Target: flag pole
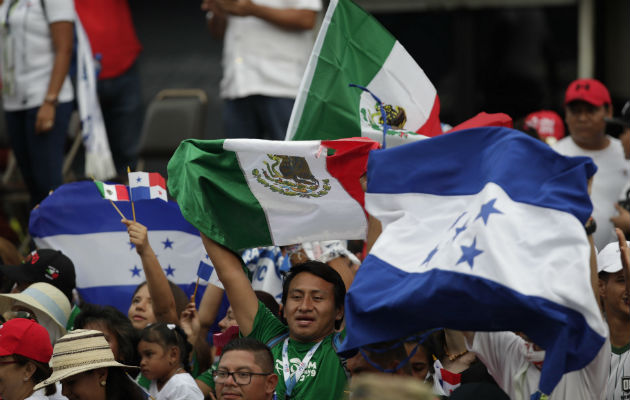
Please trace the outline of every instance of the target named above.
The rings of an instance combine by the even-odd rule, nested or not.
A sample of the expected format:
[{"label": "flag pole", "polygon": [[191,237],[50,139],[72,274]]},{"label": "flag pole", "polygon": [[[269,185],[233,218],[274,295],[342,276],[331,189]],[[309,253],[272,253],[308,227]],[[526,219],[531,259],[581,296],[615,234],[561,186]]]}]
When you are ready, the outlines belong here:
[{"label": "flag pole", "polygon": [[191,302],[194,302],[195,300],[196,295],[199,284],[199,281],[200,279],[198,275],[196,282],[195,288],[193,293],[191,297]]},{"label": "flag pole", "polygon": [[[131,205],[132,207],[133,221],[136,222],[136,218],[134,202],[133,201],[131,187],[129,190]],[[131,172],[130,169],[129,165],[127,168],[128,175]]]},{"label": "flag pole", "polygon": [[111,199],[109,200],[112,205],[123,219],[127,219],[126,218],[119,208],[116,206],[114,202]]},{"label": "flag pole", "polygon": [[[116,205],[110,198],[109,200],[111,204],[122,218],[125,219],[127,219],[126,218],[119,208]],[[94,175],[90,176],[94,183],[96,180],[94,176],[92,176]]]}]

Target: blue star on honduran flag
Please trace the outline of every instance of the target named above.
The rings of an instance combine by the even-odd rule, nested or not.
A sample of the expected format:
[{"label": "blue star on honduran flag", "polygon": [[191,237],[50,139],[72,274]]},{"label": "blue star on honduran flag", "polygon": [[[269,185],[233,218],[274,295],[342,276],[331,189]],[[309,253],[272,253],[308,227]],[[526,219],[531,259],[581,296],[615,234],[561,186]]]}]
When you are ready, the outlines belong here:
[{"label": "blue star on honduran flag", "polygon": [[[126,228],[120,221],[120,217],[109,202],[104,202],[94,184],[86,181],[62,185],[41,202],[40,206],[31,212],[29,230],[39,248],[59,249],[72,260],[75,266],[77,288],[83,299],[89,303],[112,305],[126,313],[131,301],[132,294],[137,285],[145,281],[145,276],[140,258],[135,250],[135,246],[131,246]],[[201,260],[209,264],[198,231],[184,219],[176,202],[148,201],[136,206],[136,220],[148,228],[149,241],[168,279],[179,285],[190,296],[197,278],[196,273]],[[131,204],[122,202],[117,205],[126,216],[132,217]],[[205,286],[199,288],[196,298],[200,300]]]},{"label": "blue star on honduran flag", "polygon": [[590,158],[561,156],[543,143],[513,129],[492,127],[460,131],[390,149],[371,151],[368,162],[366,210],[382,223],[382,231],[360,268],[346,296],[345,309],[347,335],[339,350],[343,352],[373,343],[396,339],[422,330],[439,327],[477,331],[521,331],[547,351],[539,385],[541,393],[549,394],[565,372],[584,368],[594,357],[605,342],[606,328],[591,288],[589,263],[590,249],[583,226],[593,210],[587,191],[587,181],[597,170]]}]

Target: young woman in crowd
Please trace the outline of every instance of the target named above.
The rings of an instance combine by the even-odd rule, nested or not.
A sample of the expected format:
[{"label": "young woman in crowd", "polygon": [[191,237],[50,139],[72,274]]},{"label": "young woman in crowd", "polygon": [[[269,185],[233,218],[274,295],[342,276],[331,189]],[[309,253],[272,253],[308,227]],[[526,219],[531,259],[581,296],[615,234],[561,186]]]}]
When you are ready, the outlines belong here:
[{"label": "young woman in crowd", "polygon": [[101,331],[109,344],[116,361],[129,365],[138,365],[137,349],[138,337],[138,333],[126,316],[115,308],[111,306],[101,306],[87,303],[82,306],[81,311],[74,320],[74,329],[88,329]]},{"label": "young woman in crowd", "polygon": [[140,365],[142,375],[151,380],[149,392],[156,400],[203,400],[204,396],[189,373],[188,360],[192,346],[188,343],[185,332],[175,324],[158,323],[147,326],[141,333],[138,349],[141,358]]},{"label": "young woman in crowd", "polygon": [[146,397],[141,388],[126,375],[124,369],[130,367],[115,361],[114,356],[102,332],[93,330],[77,329],[65,335],[57,341],[54,347],[51,363],[53,371],[52,376],[35,386],[36,390],[59,381],[62,383],[62,394],[70,399],[93,400],[144,400]]}]

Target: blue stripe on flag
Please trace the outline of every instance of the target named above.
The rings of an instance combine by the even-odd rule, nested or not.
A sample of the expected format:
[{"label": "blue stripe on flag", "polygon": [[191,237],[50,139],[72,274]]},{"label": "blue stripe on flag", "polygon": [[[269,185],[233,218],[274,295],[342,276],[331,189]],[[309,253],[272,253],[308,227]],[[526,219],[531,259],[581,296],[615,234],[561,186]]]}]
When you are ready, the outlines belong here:
[{"label": "blue stripe on flag", "polygon": [[586,191],[586,180],[595,173],[597,168],[589,157],[559,157],[557,153],[544,143],[516,130],[498,127],[488,127],[459,131],[385,150],[373,150],[368,158],[368,193],[423,193],[447,196],[477,194],[489,181],[498,184],[515,201],[568,212],[576,216],[582,223],[586,223],[592,212],[590,200],[581,195]]},{"label": "blue stripe on flag", "polygon": [[151,199],[150,190],[151,189],[147,186],[142,186],[138,187],[133,187],[130,189],[131,195],[131,199],[134,201],[144,200],[148,200]]},{"label": "blue stripe on flag", "polygon": [[[447,326],[452,329],[494,331],[512,330],[516,326],[528,325],[527,335],[537,344],[547,350],[539,387],[548,394],[565,371],[577,370],[586,366],[599,351],[605,339],[592,330],[580,312],[539,297],[527,296],[492,281],[475,276],[437,269],[421,273],[407,273],[372,255],[368,255],[347,294],[345,308],[347,335],[339,350],[345,353],[361,346],[398,338],[438,326]],[[562,364],[566,353],[566,365]],[[549,335],[555,331],[558,335]]]},{"label": "blue stripe on flag", "polygon": [[[109,201],[103,200],[96,186],[90,181],[68,183],[56,189],[54,193],[43,200],[38,208],[34,209],[31,213],[29,224],[29,231],[33,237],[42,237],[65,234],[82,234],[106,232],[126,231],[126,227],[120,222],[120,217]],[[160,230],[175,230],[198,235],[198,230],[188,223],[183,217],[176,202],[162,202],[147,201],[135,205],[136,219],[151,231]],[[125,202],[120,202],[116,204],[128,219],[132,219],[131,203]]]}]

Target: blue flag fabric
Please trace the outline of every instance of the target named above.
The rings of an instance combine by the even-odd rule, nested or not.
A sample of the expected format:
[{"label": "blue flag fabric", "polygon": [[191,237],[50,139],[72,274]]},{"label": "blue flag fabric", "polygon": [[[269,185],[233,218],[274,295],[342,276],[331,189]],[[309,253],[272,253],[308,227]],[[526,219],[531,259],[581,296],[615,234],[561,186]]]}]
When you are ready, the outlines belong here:
[{"label": "blue flag fabric", "polygon": [[590,158],[561,156],[544,144],[512,129],[493,127],[460,131],[386,150],[371,151],[368,164],[366,210],[382,222],[383,230],[360,269],[346,297],[345,309],[347,336],[341,347],[342,352],[436,327],[478,331],[521,331],[547,351],[539,385],[541,393],[549,394],[565,372],[583,368],[595,357],[605,340],[606,328],[591,288],[589,262],[590,248],[583,226],[593,210],[587,191],[587,181],[597,170]]},{"label": "blue flag fabric", "polygon": [[[135,288],[145,280],[141,262],[134,245],[130,243],[126,228],[117,212],[109,202],[103,200],[93,182],[85,181],[63,185],[42,201],[39,207],[31,212],[29,230],[38,248],[51,248],[60,250],[70,258],[75,265],[77,288],[84,300],[91,303],[114,306],[126,314]],[[185,220],[175,202],[143,200],[135,202],[136,220],[148,228],[149,241],[168,279],[177,284],[190,296],[194,289],[197,267],[201,261],[210,264],[197,230]],[[117,202],[118,207],[128,219],[132,218],[131,204],[127,202]],[[200,286],[196,299],[201,300],[205,286]]]},{"label": "blue flag fabric", "polygon": [[199,266],[197,272],[197,276],[202,279],[206,281],[208,281],[209,280],[214,269],[212,266],[202,261],[200,261]]}]

